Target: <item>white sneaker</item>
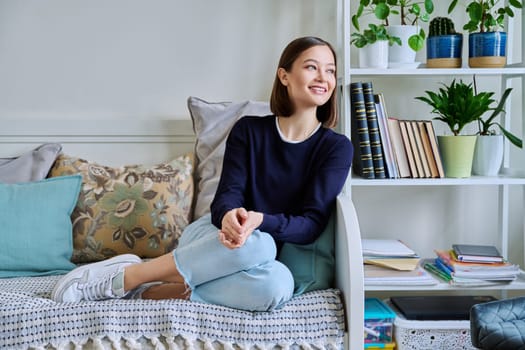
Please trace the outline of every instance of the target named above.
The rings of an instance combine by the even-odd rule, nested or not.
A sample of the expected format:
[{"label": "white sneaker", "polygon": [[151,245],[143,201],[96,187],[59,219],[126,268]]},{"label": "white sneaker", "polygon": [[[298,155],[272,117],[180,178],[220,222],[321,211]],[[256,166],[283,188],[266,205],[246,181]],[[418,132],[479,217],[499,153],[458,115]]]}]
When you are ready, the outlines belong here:
[{"label": "white sneaker", "polygon": [[113,298],[121,298],[125,296],[124,285],[124,267],[143,261],[138,256],[131,254],[122,254],[106,260],[78,267],[67,274],[60,279],[55,286],[51,294],[51,298],[57,302],[77,302],[83,300],[101,300]]}]

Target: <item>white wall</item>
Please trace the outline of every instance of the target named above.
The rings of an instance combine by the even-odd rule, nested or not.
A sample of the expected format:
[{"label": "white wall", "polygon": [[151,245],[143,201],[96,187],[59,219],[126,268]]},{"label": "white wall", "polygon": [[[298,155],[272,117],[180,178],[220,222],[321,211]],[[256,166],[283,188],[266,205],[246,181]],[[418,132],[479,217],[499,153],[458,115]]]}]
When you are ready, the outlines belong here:
[{"label": "white wall", "polygon": [[212,100],[268,99],[278,58],[286,43],[295,37],[303,35],[318,35],[336,43],[335,1],[317,0],[220,0],[0,0],[0,120],[8,118],[87,118],[160,118],[187,117],[186,98],[193,95]]}]

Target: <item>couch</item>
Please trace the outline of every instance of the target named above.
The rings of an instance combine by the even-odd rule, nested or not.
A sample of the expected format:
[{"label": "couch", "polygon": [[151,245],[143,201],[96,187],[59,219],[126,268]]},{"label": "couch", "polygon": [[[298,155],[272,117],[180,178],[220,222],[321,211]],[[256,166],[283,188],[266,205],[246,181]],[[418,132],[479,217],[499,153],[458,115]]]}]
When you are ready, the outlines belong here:
[{"label": "couch", "polygon": [[[109,300],[100,302],[56,303],[49,298],[52,287],[61,274],[79,264],[100,260],[119,253],[134,252],[147,260],[174,248],[185,225],[206,212],[219,174],[225,134],[240,115],[264,115],[268,109],[267,104],[253,101],[212,103],[193,97],[188,100],[190,120],[127,120],[123,121],[63,120],[37,120],[13,122],[0,131],[0,173],[17,162],[25,165],[9,168],[9,173],[18,172],[14,179],[0,185],[0,191],[17,188],[23,200],[18,204],[24,212],[24,219],[0,214],[2,240],[10,243],[4,248],[5,264],[15,273],[5,272],[0,281],[0,348],[17,349],[256,349],[350,349],[350,341],[359,348],[363,348],[363,280],[359,225],[353,204],[348,196],[341,194],[334,209],[333,254],[332,266],[316,259],[311,266],[311,275],[296,283],[305,283],[306,292],[295,297],[281,309],[270,312],[249,312],[213,305],[180,300]],[[124,212],[129,209],[129,199],[121,196],[123,187],[133,188],[134,210],[148,212],[138,221],[123,219],[124,215],[108,216],[108,207],[115,206]],[[16,231],[25,229],[27,223],[30,234],[21,245]],[[28,175],[28,161],[31,169],[49,169]],[[327,278],[331,281],[329,285],[316,283]]]}]

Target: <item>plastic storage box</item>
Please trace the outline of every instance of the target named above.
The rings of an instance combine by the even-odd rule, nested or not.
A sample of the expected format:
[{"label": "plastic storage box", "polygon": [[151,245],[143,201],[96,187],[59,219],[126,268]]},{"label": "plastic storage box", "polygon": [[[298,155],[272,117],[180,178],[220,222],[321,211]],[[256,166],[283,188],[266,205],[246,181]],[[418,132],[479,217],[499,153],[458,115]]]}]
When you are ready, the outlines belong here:
[{"label": "plastic storage box", "polygon": [[377,347],[384,346],[392,342],[393,336],[393,329],[396,313],[380,299],[374,298],[365,298],[365,308],[364,312],[365,316],[365,349],[368,344]]},{"label": "plastic storage box", "polygon": [[378,349],[385,350],[391,350],[395,349],[395,342],[391,342],[393,343],[365,343],[364,348],[364,349],[371,350],[380,350]]},{"label": "plastic storage box", "polygon": [[393,307],[392,308],[396,314],[394,325],[394,338],[398,350],[477,350],[471,343],[470,330],[470,321],[466,320],[458,321],[454,320],[446,321],[430,321],[408,320],[398,311]]}]

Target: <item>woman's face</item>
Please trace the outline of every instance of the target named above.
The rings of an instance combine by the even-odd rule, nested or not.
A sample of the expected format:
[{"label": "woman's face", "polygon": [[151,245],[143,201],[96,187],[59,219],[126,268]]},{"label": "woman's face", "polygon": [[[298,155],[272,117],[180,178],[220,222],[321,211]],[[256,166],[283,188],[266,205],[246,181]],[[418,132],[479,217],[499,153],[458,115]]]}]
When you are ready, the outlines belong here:
[{"label": "woman's face", "polygon": [[282,82],[287,88],[290,99],[292,100],[296,109],[317,107],[326,103],[330,98],[336,85],[336,67],[334,57],[329,47],[325,46],[313,46],[302,53],[293,63],[289,72],[280,67],[279,71],[279,76]]}]

